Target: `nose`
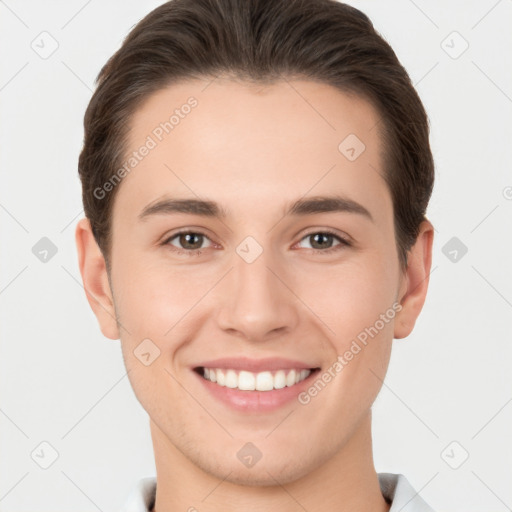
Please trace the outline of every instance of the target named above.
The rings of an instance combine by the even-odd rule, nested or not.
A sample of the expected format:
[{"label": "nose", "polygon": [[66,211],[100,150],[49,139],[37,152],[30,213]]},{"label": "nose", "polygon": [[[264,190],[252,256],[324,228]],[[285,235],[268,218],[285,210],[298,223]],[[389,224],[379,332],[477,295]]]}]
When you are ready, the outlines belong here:
[{"label": "nose", "polygon": [[249,263],[236,253],[233,256],[233,269],[229,273],[218,291],[218,309],[217,321],[220,329],[252,342],[261,342],[278,337],[293,331],[299,321],[300,307],[300,302],[293,291],[293,283],[288,282],[286,271],[272,257],[270,250],[264,250],[255,261]]}]

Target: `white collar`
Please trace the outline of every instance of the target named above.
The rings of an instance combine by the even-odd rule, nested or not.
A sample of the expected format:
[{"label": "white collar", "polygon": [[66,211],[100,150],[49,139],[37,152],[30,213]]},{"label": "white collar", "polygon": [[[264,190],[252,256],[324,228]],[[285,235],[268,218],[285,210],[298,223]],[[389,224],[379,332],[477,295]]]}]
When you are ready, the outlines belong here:
[{"label": "white collar", "polygon": [[[383,496],[392,504],[389,512],[434,512],[412,487],[404,475],[400,474],[384,473],[379,473],[378,476],[381,489]],[[156,492],[156,477],[147,477],[140,479],[132,490],[120,512],[149,512],[154,504]]]}]

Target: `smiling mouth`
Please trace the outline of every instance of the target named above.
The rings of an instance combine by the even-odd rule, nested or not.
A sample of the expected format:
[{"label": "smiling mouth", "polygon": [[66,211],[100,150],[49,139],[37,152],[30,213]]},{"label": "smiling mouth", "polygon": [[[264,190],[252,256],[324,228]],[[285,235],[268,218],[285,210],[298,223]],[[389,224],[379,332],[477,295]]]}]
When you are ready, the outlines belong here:
[{"label": "smiling mouth", "polygon": [[286,387],[291,387],[310,377],[310,375],[319,371],[319,368],[301,369],[284,369],[272,371],[252,372],[248,371],[222,368],[212,368],[198,367],[193,370],[203,378],[220,386],[245,391],[269,391],[282,389]]}]

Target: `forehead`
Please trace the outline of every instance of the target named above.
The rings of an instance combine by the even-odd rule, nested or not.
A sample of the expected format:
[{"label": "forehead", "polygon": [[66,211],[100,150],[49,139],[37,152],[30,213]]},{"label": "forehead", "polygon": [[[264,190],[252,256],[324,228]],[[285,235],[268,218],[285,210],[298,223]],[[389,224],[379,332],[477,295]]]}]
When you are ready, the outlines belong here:
[{"label": "forehead", "polygon": [[241,207],[249,201],[266,201],[266,206],[275,199],[281,198],[286,201],[303,196],[309,191],[313,194],[349,190],[353,196],[366,197],[377,206],[389,207],[389,197],[384,197],[385,182],[382,178],[381,140],[378,129],[379,116],[370,103],[357,96],[344,93],[327,84],[304,80],[283,80],[270,85],[255,85],[219,78],[212,80],[197,80],[178,83],[160,90],[150,96],[137,110],[131,120],[126,159],[134,152],[138,154],[128,166],[119,195],[124,197],[131,206],[143,206],[167,193],[186,196],[215,196],[219,202],[226,201]]}]

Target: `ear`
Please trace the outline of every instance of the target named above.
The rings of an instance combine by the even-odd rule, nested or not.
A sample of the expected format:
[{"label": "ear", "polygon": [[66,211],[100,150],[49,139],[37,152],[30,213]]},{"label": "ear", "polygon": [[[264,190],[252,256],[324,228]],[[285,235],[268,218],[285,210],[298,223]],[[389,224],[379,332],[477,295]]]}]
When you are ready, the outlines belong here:
[{"label": "ear", "polygon": [[402,308],[395,318],[394,338],[398,339],[407,337],[413,330],[416,320],[420,313],[424,304],[427,292],[431,267],[433,238],[434,230],[432,225],[429,220],[424,220],[421,224],[416,242],[410,250],[408,254],[408,263],[403,275],[399,293],[399,301],[402,306]]},{"label": "ear", "polygon": [[107,338],[114,339],[119,339],[119,331],[116,319],[113,297],[108,277],[105,260],[95,239],[88,219],[85,218],[80,220],[76,228],[75,237],[78,254],[79,264],[80,271],[87,299],[99,323],[101,331]]}]

